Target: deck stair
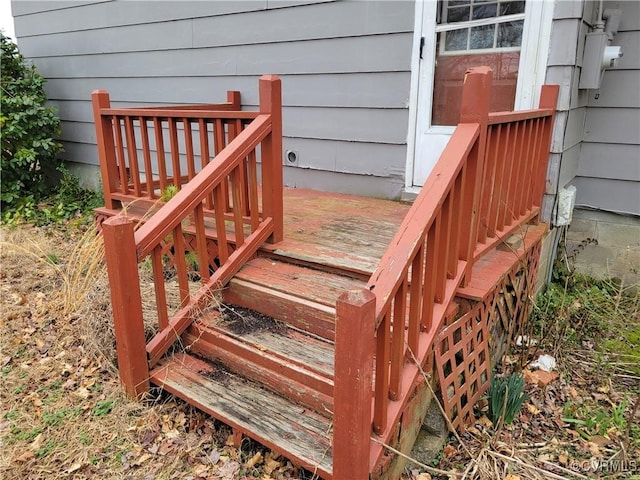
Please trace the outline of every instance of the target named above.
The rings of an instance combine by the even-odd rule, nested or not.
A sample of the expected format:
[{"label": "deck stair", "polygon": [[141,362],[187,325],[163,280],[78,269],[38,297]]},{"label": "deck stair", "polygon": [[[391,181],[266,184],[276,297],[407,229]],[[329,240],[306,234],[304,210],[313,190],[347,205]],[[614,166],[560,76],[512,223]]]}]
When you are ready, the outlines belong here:
[{"label": "deck stair", "polygon": [[231,424],[237,430],[290,457],[298,464],[325,477],[331,477],[332,454],[331,449],[334,373],[335,304],[338,297],[345,289],[363,288],[367,283],[353,277],[288,263],[279,258],[259,256],[246,264],[231,281],[223,293],[223,302],[218,309],[203,315],[188,328],[180,342],[185,351],[165,359],[151,372],[151,381]]}]

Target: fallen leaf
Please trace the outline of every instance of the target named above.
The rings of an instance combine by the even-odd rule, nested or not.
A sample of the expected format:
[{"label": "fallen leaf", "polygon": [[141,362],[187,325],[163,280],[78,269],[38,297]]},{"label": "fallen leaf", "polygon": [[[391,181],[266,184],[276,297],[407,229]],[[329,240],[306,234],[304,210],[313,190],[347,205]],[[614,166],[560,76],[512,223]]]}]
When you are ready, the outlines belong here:
[{"label": "fallen leaf", "polygon": [[212,450],[208,457],[209,461],[214,465],[219,461],[221,456],[219,451],[215,449],[213,450]]},{"label": "fallen leaf", "polygon": [[77,471],[81,469],[82,467],[82,463],[79,462],[74,464],[67,470],[67,473],[72,473]]},{"label": "fallen leaf", "polygon": [[546,387],[548,384],[554,381],[560,377],[556,372],[547,372],[543,370],[538,370],[532,371],[524,370],[524,378],[527,383],[536,384],[542,388]]},{"label": "fallen leaf", "polygon": [[253,457],[246,462],[246,466],[247,468],[251,468],[258,464],[262,463],[263,461],[263,457],[261,452],[257,452]]},{"label": "fallen leaf", "polygon": [[478,423],[482,426],[486,428],[490,428],[493,427],[493,423],[490,421],[486,415],[483,415],[478,421]]},{"label": "fallen leaf", "polygon": [[570,396],[575,400],[576,399],[580,396],[579,395],[577,391],[574,387],[570,387],[568,391]]},{"label": "fallen leaf", "polygon": [[34,440],[30,445],[30,449],[34,452],[40,449],[42,445],[43,438],[43,434],[41,433],[37,435],[37,436]]},{"label": "fallen leaf", "polygon": [[447,445],[443,450],[443,453],[447,459],[451,457],[457,453],[457,449],[451,445]]},{"label": "fallen leaf", "polygon": [[88,399],[91,394],[89,390],[88,389],[84,387],[80,387],[73,393],[77,396],[83,399]]},{"label": "fallen leaf", "polygon": [[604,447],[610,444],[611,442],[612,441],[603,436],[599,435],[594,435],[590,437],[590,443],[593,443],[600,447]]},{"label": "fallen leaf", "polygon": [[567,455],[563,453],[558,456],[558,462],[561,464],[559,465],[566,466],[568,463],[568,457]]},{"label": "fallen leaf", "polygon": [[504,476],[504,480],[519,480],[522,478],[518,475],[514,474],[508,474],[505,478]]},{"label": "fallen leaf", "polygon": [[588,442],[588,447],[591,454],[596,457],[601,455],[600,448],[597,444],[590,442]]},{"label": "fallen leaf", "polygon": [[534,405],[530,403],[527,403],[526,405],[527,409],[532,415],[536,415],[540,414],[540,410]]},{"label": "fallen leaf", "polygon": [[29,451],[24,452],[24,453],[15,459],[18,462],[25,462],[34,457],[34,452],[29,450]]},{"label": "fallen leaf", "polygon": [[424,472],[417,474],[416,480],[432,480],[431,474]]},{"label": "fallen leaf", "polygon": [[268,475],[272,473],[272,472],[283,465],[279,461],[272,459],[265,461],[264,470],[264,472]]},{"label": "fallen leaf", "polygon": [[209,468],[209,466],[201,464],[197,465],[193,468],[193,474],[197,476],[202,476],[208,472]]},{"label": "fallen leaf", "polygon": [[232,480],[236,478],[236,475],[240,469],[240,464],[235,461],[229,461],[225,463],[218,469],[214,478],[221,480]]}]

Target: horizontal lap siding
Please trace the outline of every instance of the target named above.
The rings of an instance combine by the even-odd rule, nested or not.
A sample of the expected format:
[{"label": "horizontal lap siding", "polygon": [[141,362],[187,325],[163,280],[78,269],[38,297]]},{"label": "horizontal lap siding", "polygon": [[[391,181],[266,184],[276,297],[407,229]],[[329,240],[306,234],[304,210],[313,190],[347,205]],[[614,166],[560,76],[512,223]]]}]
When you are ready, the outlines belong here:
[{"label": "horizontal lap siding", "polygon": [[[267,72],[282,76],[284,148],[298,151],[298,165],[286,169],[293,184],[330,190],[336,183],[333,175],[311,175],[312,170],[380,177],[389,186],[381,196],[395,197],[400,193],[405,163],[414,3],[410,2],[321,2],[299,1],[211,2],[95,2],[84,5],[79,2],[14,2],[17,35],[22,53],[32,59],[48,82],[46,88],[52,103],[58,105],[63,124],[63,139],[69,160],[90,164],[97,163],[90,98],[90,92],[97,88],[109,90],[114,104],[125,106],[164,103],[203,103],[224,101],[226,90],[241,90],[243,106],[257,107],[257,77]],[[380,182],[376,181],[374,193],[380,197]]]},{"label": "horizontal lap siding", "polygon": [[640,51],[638,47],[640,40],[640,4],[636,2],[605,2],[605,8],[619,8],[623,10],[623,14],[619,32],[613,39],[612,44],[622,46],[624,55],[619,60],[618,69],[605,72],[598,98],[591,91],[586,115],[584,139],[577,175],[573,183],[577,189],[576,204],[614,211],[640,215],[640,88]]}]

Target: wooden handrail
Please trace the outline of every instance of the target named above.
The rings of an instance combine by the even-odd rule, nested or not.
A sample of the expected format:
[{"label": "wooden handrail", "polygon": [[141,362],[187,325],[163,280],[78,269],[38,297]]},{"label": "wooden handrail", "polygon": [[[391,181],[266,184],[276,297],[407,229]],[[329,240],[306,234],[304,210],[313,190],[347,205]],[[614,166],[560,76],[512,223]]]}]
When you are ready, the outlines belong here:
[{"label": "wooden handrail", "polygon": [[510,112],[490,112],[488,115],[488,124],[491,125],[531,119],[547,117],[551,116],[555,114],[555,108],[540,108],[542,109],[516,111]]},{"label": "wooden handrail", "polygon": [[241,119],[255,119],[261,112],[251,111],[231,111],[217,110],[195,109],[187,108],[182,110],[161,108],[148,109],[144,108],[105,108],[100,110],[100,114],[104,116],[107,115],[129,117],[153,119],[154,118],[174,118],[181,119],[185,118],[194,119]]},{"label": "wooden handrail", "polygon": [[270,133],[271,119],[269,115],[259,115],[252,123],[227,145],[227,147],[206,166],[138,230],[135,234],[138,259],[142,259],[170,232],[185,218],[191,213],[196,205],[202,202],[206,195],[230,173],[237,166],[238,162],[242,160]]},{"label": "wooden handrail", "polygon": [[367,286],[376,296],[376,328],[378,327],[389,304],[407,273],[418,250],[425,241],[427,234],[443,204],[446,194],[450,189],[479,135],[479,126],[475,124],[462,124],[457,127],[434,169],[408,212],[390,244],[383,255],[377,268],[371,276]]}]

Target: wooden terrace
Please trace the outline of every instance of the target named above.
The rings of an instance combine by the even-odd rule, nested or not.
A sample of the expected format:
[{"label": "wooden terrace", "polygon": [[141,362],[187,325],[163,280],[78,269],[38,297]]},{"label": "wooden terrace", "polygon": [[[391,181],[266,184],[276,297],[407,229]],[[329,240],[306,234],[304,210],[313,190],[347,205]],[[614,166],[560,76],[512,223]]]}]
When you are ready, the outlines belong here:
[{"label": "wooden terrace", "polygon": [[[140,398],[155,384],[230,425],[239,441],[246,434],[324,479],[399,478],[404,461],[385,446],[407,453],[414,442],[435,388],[456,428],[464,425],[473,413],[474,404],[487,389],[493,363],[528,315],[543,235],[548,227],[538,221],[558,87],[544,87],[538,110],[488,113],[493,74],[485,67],[470,70],[465,79],[460,122],[444,153],[413,204],[283,187],[280,79],[271,75],[260,78],[260,110],[240,112],[240,94],[230,91],[225,104],[124,109],[111,108],[107,92],[94,92],[93,99],[105,201],[98,213],[104,240],[111,291],[120,377],[127,394]],[[148,265],[152,272],[154,314],[143,309],[139,266]],[[169,302],[172,291],[180,302],[174,309]],[[153,335],[145,334],[145,323],[153,325]]]}]

